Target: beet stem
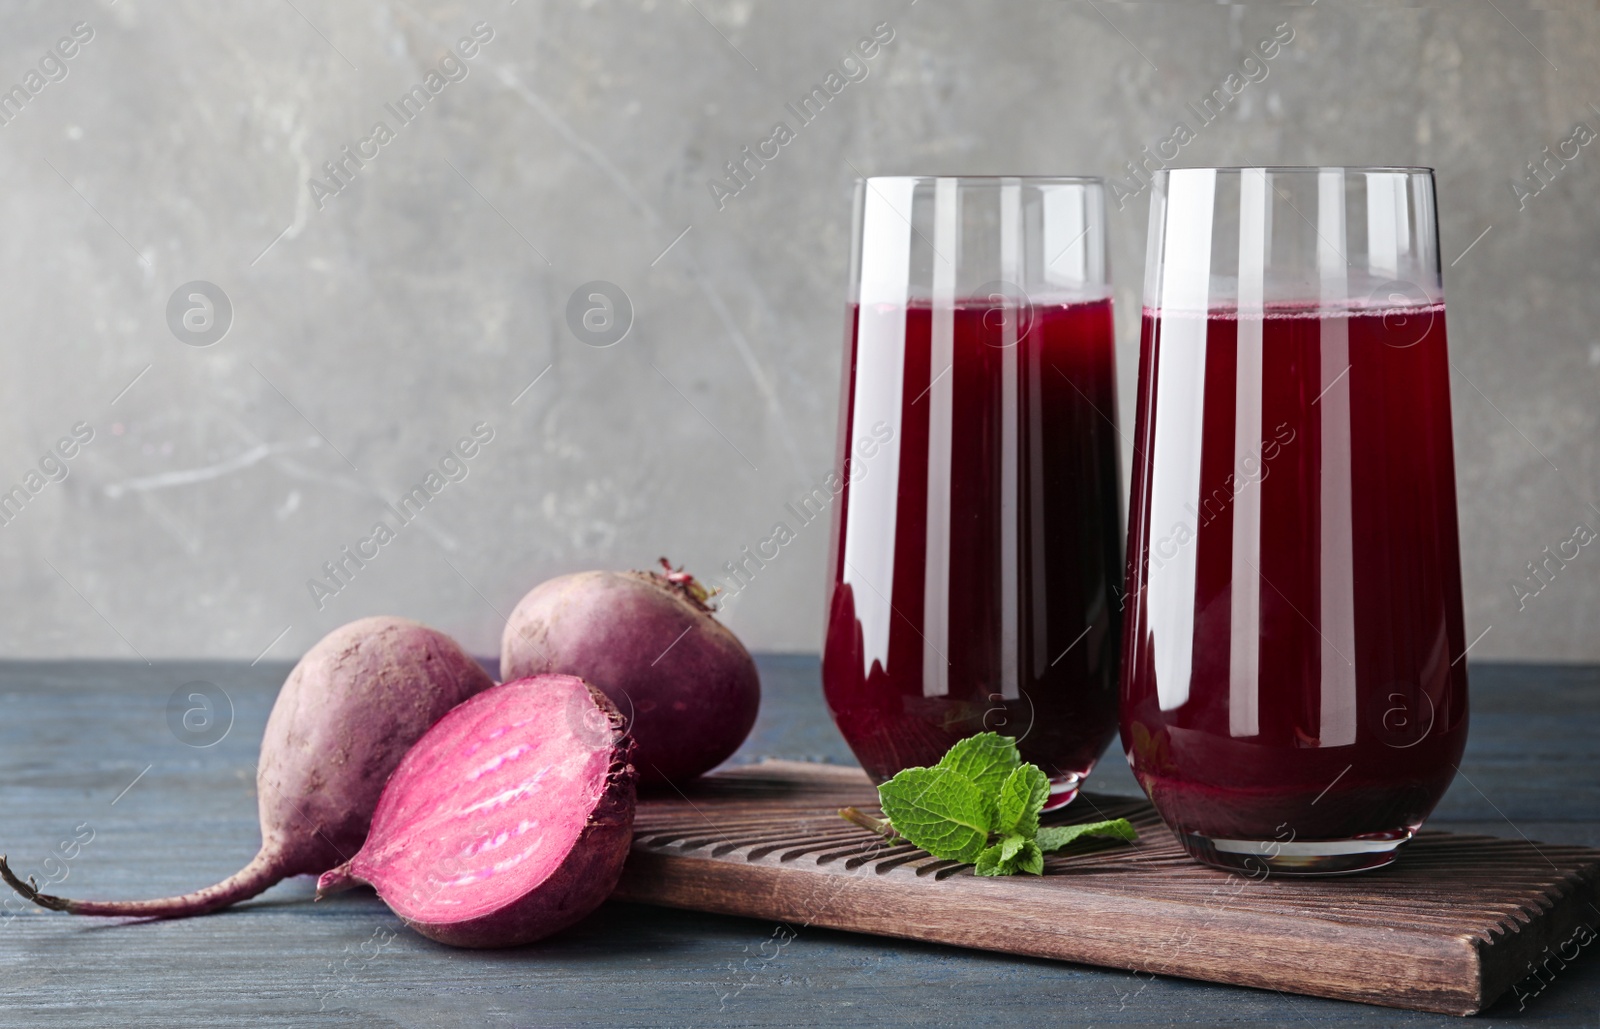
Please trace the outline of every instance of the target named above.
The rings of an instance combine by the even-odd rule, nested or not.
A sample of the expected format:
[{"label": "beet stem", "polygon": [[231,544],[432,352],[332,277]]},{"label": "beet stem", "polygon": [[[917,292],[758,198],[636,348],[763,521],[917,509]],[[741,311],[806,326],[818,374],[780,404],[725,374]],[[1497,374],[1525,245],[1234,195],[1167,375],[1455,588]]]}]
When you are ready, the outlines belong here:
[{"label": "beet stem", "polygon": [[283,878],[276,856],[263,849],[241,870],[220,883],[182,896],[150,900],[128,901],[80,901],[40,893],[32,876],[25,884],[9,869],[4,856],[0,854],[0,877],[24,898],[41,907],[86,916],[166,918],[205,914],[260,894]]},{"label": "beet stem", "polygon": [[721,592],[720,587],[708,589],[680,566],[674,569],[667,558],[663,556],[658,560],[664,572],[651,572],[643,573],[659,581],[702,612],[713,614],[718,610],[707,602]]}]

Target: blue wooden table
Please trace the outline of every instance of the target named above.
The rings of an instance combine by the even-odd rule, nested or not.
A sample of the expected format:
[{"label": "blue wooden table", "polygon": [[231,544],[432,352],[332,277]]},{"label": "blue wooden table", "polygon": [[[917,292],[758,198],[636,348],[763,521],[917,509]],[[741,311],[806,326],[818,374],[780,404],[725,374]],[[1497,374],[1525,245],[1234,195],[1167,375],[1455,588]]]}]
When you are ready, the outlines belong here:
[{"label": "blue wooden table", "polygon": [[[130,924],[74,918],[13,903],[0,910],[0,1026],[102,1025],[641,1026],[1001,1025],[1107,1027],[1164,1026],[1600,1026],[1600,960],[1587,953],[1542,979],[1530,979],[1483,1017],[1459,1019],[969,951],[613,903],[579,926],[541,945],[507,952],[455,952],[406,931],[375,897],[363,891],[312,904],[313,882],[301,878],[226,913],[185,921]],[[60,879],[54,889],[69,896],[140,897],[178,893],[219,880],[245,863],[258,846],[253,762],[264,722],[287,664],[0,663],[0,847],[21,871]],[[1463,770],[1429,826],[1600,847],[1600,668],[1479,664],[1472,667],[1472,731]],[[736,761],[771,756],[849,763],[853,759],[823,709],[814,656],[761,658],[765,694],[761,719]],[[194,681],[216,686],[223,738],[170,723],[168,699]],[[1138,794],[1115,746],[1092,781],[1099,791]]]}]

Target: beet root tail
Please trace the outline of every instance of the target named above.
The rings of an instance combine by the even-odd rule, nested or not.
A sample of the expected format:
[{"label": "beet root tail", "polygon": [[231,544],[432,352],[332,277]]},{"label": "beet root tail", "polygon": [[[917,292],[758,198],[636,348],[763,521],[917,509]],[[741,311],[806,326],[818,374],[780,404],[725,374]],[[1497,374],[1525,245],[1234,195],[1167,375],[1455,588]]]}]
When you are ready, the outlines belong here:
[{"label": "beet root tail", "polygon": [[41,907],[77,915],[112,917],[171,918],[202,915],[258,895],[284,878],[277,855],[264,849],[241,870],[220,883],[185,895],[161,899],[130,901],[80,901],[40,893],[32,876],[25,883],[17,877],[0,854],[0,877],[24,898]]},{"label": "beet root tail", "polygon": [[40,894],[37,888],[37,883],[33,876],[29,876],[27,882],[23,882],[10,868],[5,855],[0,855],[0,877],[20,895],[36,905],[53,910],[64,910],[67,902],[61,898]]},{"label": "beet root tail", "polygon": [[328,896],[355,888],[365,883],[354,875],[348,862],[322,874],[318,879],[317,888],[314,900],[320,900]]}]

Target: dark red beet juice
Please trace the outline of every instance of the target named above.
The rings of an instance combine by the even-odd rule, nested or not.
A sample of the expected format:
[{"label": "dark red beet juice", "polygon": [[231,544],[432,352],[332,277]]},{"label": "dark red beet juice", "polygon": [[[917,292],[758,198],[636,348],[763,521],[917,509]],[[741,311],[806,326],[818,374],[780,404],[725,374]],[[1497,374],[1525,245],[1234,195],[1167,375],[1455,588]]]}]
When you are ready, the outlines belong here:
[{"label": "dark red beet juice", "polygon": [[1016,310],[968,300],[938,312],[929,304],[855,306],[839,440],[845,489],[836,503],[822,682],[834,720],[869,774],[880,782],[904,767],[933,764],[959,739],[989,729],[1016,737],[1024,759],[1038,764],[1055,782],[1055,805],[1069,801],[1115,731],[1120,613],[1113,587],[1122,581],[1112,308],[1109,300],[1053,304],[1035,301]]},{"label": "dark red beet juice", "polygon": [[1320,864],[1317,847],[1304,848],[1309,866],[1334,870],[1378,862],[1420,825],[1449,785],[1466,742],[1467,702],[1444,307],[1343,312],[1268,305],[1263,316],[1144,314],[1135,448],[1141,453],[1129,512],[1129,607],[1123,658],[1122,739],[1140,784],[1194,853],[1218,864],[1240,863],[1239,841],[1371,841],[1371,858],[1345,847],[1341,866]]}]

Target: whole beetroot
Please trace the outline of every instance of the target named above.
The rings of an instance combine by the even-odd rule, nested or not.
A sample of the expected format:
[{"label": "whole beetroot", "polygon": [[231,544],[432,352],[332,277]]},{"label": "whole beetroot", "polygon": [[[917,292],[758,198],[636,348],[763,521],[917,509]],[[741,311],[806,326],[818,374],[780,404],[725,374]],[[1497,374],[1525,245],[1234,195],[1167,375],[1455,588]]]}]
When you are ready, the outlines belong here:
[{"label": "whole beetroot", "polygon": [[634,743],[625,733],[622,715],[604,695],[572,675],[542,675],[497,686],[459,705],[428,731],[404,758],[381,795],[366,844],[350,861],[320,876],[317,898],[364,883],[372,885],[394,912],[421,935],[460,947],[508,947],[532,942],[575,923],[605,900],[617,883],[631,842],[637,776],[629,760]]},{"label": "whole beetroot", "polygon": [[760,698],[759,674],[752,658],[734,634],[714,618],[707,591],[681,570],[675,571],[662,559],[663,572],[582,572],[551,579],[533,589],[515,608],[503,632],[500,669],[502,681],[547,672],[578,676],[604,692],[623,713],[638,747],[634,758],[643,788],[682,782],[706,772],[732,755],[746,738],[756,719]]},{"label": "whole beetroot", "polygon": [[383,786],[410,746],[457,704],[495,685],[486,672],[447,635],[415,622],[394,617],[370,617],[341,626],[319,641],[291,671],[270,713],[261,748],[257,779],[262,846],[249,865],[223,882],[183,896],[141,901],[79,901],[39,894],[31,883],[21,883],[0,858],[0,877],[38,905],[81,915],[159,917],[197,916],[252,897],[289,876],[320,873],[343,862],[363,845]]}]

